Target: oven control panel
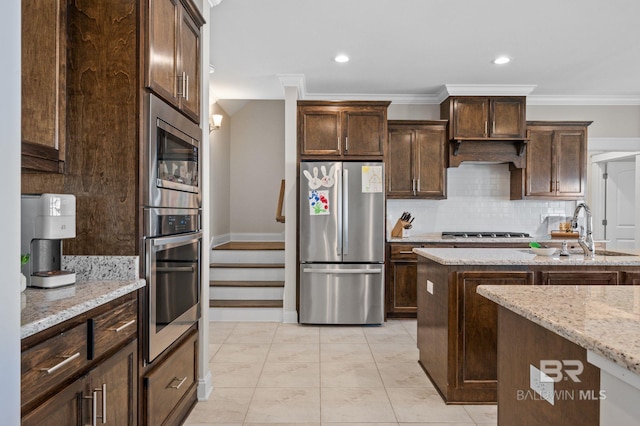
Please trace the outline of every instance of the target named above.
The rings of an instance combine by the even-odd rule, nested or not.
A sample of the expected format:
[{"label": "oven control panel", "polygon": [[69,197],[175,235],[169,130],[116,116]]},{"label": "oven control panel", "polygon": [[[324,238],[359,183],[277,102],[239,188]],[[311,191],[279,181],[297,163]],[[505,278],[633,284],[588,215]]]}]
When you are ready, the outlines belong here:
[{"label": "oven control panel", "polygon": [[199,231],[201,230],[200,217],[201,212],[197,209],[156,208],[147,208],[144,215],[145,237],[155,237],[172,235]]}]

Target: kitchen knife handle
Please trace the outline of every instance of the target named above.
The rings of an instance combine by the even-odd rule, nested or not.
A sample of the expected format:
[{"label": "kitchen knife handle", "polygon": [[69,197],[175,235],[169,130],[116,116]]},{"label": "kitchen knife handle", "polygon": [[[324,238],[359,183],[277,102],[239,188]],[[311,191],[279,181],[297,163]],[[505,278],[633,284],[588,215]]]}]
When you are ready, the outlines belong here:
[{"label": "kitchen knife handle", "polygon": [[348,255],[349,245],[349,193],[349,183],[348,170],[344,168],[343,173],[343,228],[343,248],[342,246],[343,256]]}]

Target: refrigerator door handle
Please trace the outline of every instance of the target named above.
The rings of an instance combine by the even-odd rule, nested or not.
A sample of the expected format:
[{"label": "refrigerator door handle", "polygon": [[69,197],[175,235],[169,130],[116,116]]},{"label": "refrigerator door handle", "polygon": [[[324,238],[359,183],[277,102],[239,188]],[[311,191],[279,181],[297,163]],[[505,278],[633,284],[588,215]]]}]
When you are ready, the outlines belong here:
[{"label": "refrigerator door handle", "polygon": [[343,225],[344,229],[343,234],[343,256],[348,255],[349,245],[349,180],[348,171],[345,167],[343,170]]},{"label": "refrigerator door handle", "polygon": [[[339,192],[337,195],[338,199],[337,220],[337,227],[336,231],[337,235],[337,245],[336,247],[337,255],[341,260],[343,253],[343,245],[342,238],[343,230],[342,207],[342,203],[339,197],[342,197],[342,193]],[[336,173],[337,181],[335,184],[336,190],[342,187],[341,173]]]},{"label": "refrigerator door handle", "polygon": [[302,273],[332,274],[377,274],[382,273],[382,269],[379,268],[371,269],[325,269],[304,268]]}]

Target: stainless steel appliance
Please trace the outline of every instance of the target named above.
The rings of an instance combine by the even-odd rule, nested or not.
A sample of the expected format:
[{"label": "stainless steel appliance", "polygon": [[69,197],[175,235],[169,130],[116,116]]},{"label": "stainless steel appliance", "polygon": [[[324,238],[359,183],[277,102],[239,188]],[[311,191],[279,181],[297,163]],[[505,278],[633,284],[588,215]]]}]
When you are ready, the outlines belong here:
[{"label": "stainless steel appliance", "polygon": [[76,274],[71,271],[62,271],[61,263],[62,255],[62,239],[75,238],[76,234],[76,201],[74,195],[66,194],[40,194],[38,195],[22,195],[21,202],[21,254],[30,254],[30,260],[22,266],[22,273],[26,277],[28,286],[47,288],[53,288],[76,283]]},{"label": "stainless steel appliance", "polygon": [[147,113],[146,121],[149,138],[149,142],[144,148],[142,159],[142,167],[144,174],[143,181],[145,185],[142,202],[143,205],[157,207],[171,207],[200,208],[200,141],[202,132],[200,128],[169,105],[152,94],[147,94],[145,98],[145,105]]},{"label": "stainless steel appliance", "polygon": [[161,99],[149,93],[145,95],[145,117],[148,142],[144,147],[141,162],[143,188],[141,202],[144,232],[142,247],[144,275],[147,281],[147,290],[145,356],[146,362],[151,362],[194,324],[199,320],[201,312],[201,285],[200,262],[202,250],[201,213],[200,144],[202,129]]},{"label": "stainless steel appliance", "polygon": [[149,363],[168,347],[200,318],[200,264],[202,240],[199,211],[192,209],[170,208],[149,208],[144,210],[145,230],[145,266],[148,294],[148,310],[147,315],[148,335],[146,351],[146,358]]},{"label": "stainless steel appliance", "polygon": [[318,324],[381,324],[384,320],[384,236],[385,216],[384,165],[380,162],[302,162],[300,166],[299,197],[300,322]]}]

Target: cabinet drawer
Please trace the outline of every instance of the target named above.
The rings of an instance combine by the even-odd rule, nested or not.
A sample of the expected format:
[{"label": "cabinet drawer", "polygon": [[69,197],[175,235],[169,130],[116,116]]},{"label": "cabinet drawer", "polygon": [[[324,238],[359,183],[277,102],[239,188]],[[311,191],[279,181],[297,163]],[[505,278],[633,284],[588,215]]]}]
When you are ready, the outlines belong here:
[{"label": "cabinet drawer", "polygon": [[421,246],[417,245],[409,245],[395,244],[391,244],[390,252],[390,256],[391,260],[397,260],[401,259],[408,260],[417,260],[417,256],[412,250]]},{"label": "cabinet drawer", "polygon": [[162,361],[160,365],[145,377],[147,407],[146,408],[148,424],[153,425],[161,425],[180,400],[195,383],[197,363],[197,353],[196,346],[197,333],[195,330],[176,350]]},{"label": "cabinet drawer", "polygon": [[120,305],[115,308],[95,317],[91,319],[89,323],[93,328],[94,344],[92,353],[90,348],[89,359],[93,359],[102,355],[111,349],[122,345],[135,337],[137,332],[137,299],[133,299]]},{"label": "cabinet drawer", "polygon": [[88,364],[87,355],[87,323],[83,323],[54,336],[35,346],[23,352],[21,358],[21,404],[24,405],[44,394],[68,378]]}]

